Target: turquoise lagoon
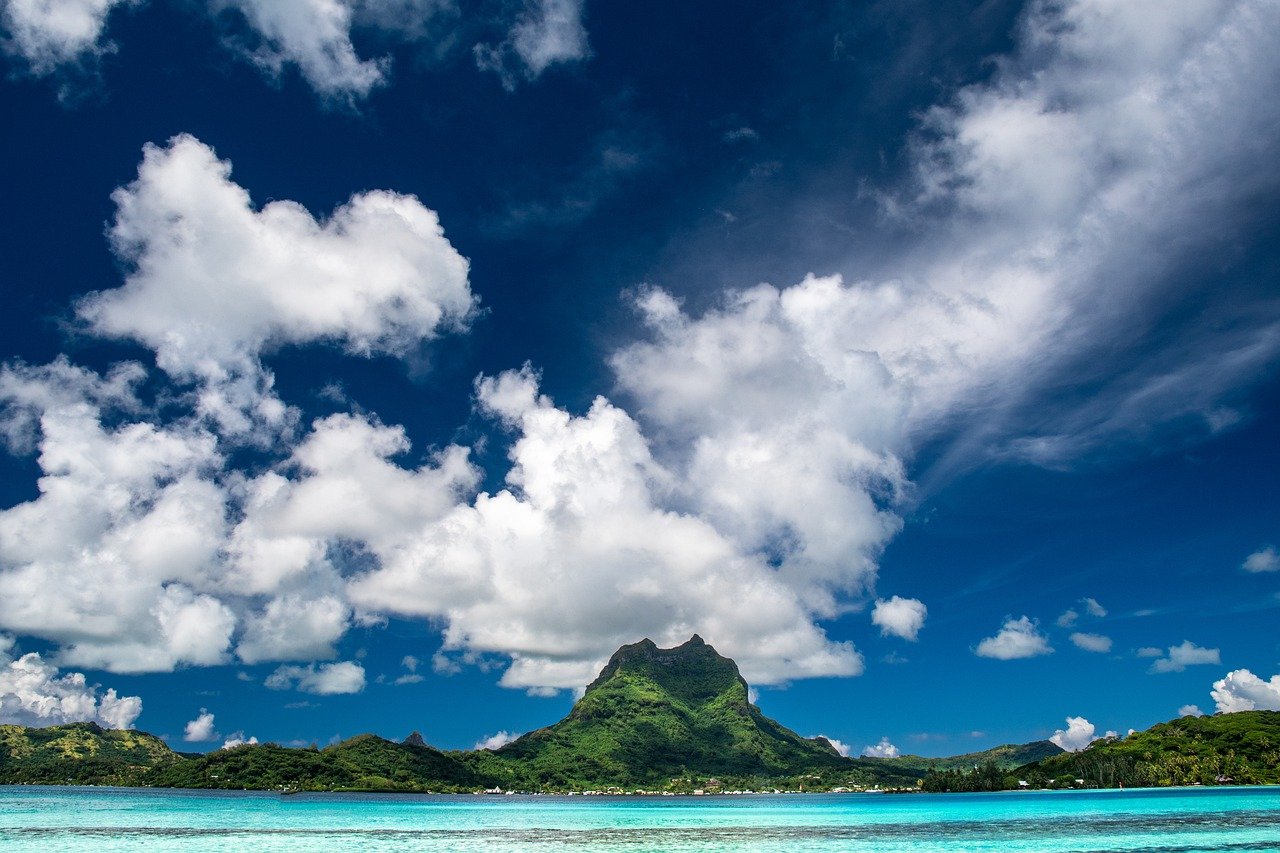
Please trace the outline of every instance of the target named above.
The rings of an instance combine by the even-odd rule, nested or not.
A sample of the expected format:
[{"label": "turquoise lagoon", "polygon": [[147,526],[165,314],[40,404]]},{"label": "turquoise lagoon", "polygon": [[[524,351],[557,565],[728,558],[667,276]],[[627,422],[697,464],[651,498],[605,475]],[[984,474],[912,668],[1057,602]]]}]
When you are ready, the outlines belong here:
[{"label": "turquoise lagoon", "polygon": [[444,796],[257,793],[21,786],[0,788],[0,851],[253,851],[259,853],[336,850],[367,851],[755,851],[795,853],[948,851],[1059,852],[1143,851],[1165,853],[1201,851],[1280,851],[1280,788],[1161,789],[1106,792],[1027,792],[963,795],[873,795],[869,794],[694,797],[636,797]]}]

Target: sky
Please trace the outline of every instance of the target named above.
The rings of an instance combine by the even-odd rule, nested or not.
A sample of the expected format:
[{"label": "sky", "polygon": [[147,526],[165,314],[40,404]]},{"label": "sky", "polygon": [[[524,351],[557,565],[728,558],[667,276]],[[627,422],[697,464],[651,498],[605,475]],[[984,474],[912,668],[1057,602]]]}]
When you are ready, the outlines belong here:
[{"label": "sky", "polygon": [[193,752],[246,740],[319,745],[367,731],[398,740],[414,730],[442,749],[492,745],[560,719],[617,646],[648,637],[667,647],[697,633],[740,665],[762,711],[805,735],[823,734],[853,754],[953,754],[1050,737],[1068,749],[1182,715],[1280,707],[1280,108],[1280,0],[1037,0],[622,4],[577,0],[0,0],[4,252],[0,259],[0,721],[42,726],[80,719],[147,730]]}]

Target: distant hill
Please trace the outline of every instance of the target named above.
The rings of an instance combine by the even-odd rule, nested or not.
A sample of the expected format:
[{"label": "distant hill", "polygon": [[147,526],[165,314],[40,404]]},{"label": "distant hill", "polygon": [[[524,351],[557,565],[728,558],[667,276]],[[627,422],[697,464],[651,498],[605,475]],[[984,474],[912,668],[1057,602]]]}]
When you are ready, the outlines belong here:
[{"label": "distant hill", "polygon": [[987,763],[965,773],[957,769],[943,769],[928,773],[921,785],[927,791],[987,791],[1019,788],[1068,787],[1100,788],[1232,784],[1280,784],[1280,711],[1250,711],[1202,717],[1182,717],[1127,736],[1100,740],[1078,753],[1065,752],[1010,770]]},{"label": "distant hill", "polygon": [[298,749],[269,744],[247,744],[164,766],[146,776],[146,783],[164,787],[197,788],[331,790],[468,791],[487,786],[487,781],[454,757],[422,743],[395,743],[368,733],[322,749]]},{"label": "distant hill", "polygon": [[1059,755],[1028,766],[1023,773],[1048,780],[1063,777],[1086,779],[1086,784],[1104,787],[1170,786],[1229,782],[1239,784],[1280,784],[1280,711],[1250,711],[1199,717],[1181,717],[1119,739],[1108,739],[1096,742],[1082,752]]},{"label": "distant hill", "polygon": [[466,759],[480,771],[512,785],[536,790],[610,786],[668,787],[680,778],[713,776],[740,783],[797,778],[809,775],[862,777],[869,783],[898,779],[913,785],[915,776],[861,766],[839,755],[826,741],[804,738],[764,715],[749,701],[748,687],[734,662],[718,653],[697,636],[673,649],[661,649],[648,639],[620,648],[563,721],[528,734],[493,752],[469,753]]},{"label": "distant hill", "polygon": [[414,791],[460,792],[485,789],[563,791],[611,788],[682,791],[697,789],[822,790],[879,786],[947,790],[998,790],[1020,786],[1118,786],[1235,783],[1280,783],[1280,712],[1250,712],[1170,721],[1120,740],[1100,741],[1081,753],[1065,753],[1047,740],[947,758],[904,756],[887,759],[842,757],[825,738],[805,738],[768,717],[750,702],[748,688],[736,665],[696,636],[681,646],[664,650],[647,640],[620,648],[563,721],[529,733],[498,750],[444,752],[426,744],[416,732],[399,744],[367,733],[322,749],[253,744],[201,754],[176,753],[158,738],[143,732],[107,730],[88,722],[34,729],[0,725],[0,784],[94,784],[246,789]]},{"label": "distant hill", "polygon": [[28,728],[12,725],[0,725],[0,784],[28,783],[130,785],[152,770],[169,767],[185,760],[154,735],[132,730],[106,730],[94,723],[86,722],[43,728]]},{"label": "distant hill", "polygon": [[876,759],[892,766],[919,771],[922,775],[930,771],[955,770],[970,770],[975,767],[990,763],[1002,769],[1009,770],[1064,753],[1063,749],[1050,741],[1043,740],[1020,745],[1010,744],[1000,745],[984,751],[948,757],[934,758],[911,755],[906,755],[890,758]]}]

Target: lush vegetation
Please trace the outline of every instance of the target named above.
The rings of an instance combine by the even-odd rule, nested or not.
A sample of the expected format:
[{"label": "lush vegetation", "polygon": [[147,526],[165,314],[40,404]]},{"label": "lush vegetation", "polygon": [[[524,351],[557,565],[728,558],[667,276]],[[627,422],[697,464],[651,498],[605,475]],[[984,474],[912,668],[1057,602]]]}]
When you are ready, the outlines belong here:
[{"label": "lush vegetation", "polygon": [[77,784],[135,785],[146,773],[182,763],[184,759],[157,737],[143,732],[106,730],[93,723],[76,723],[46,728],[27,728],[11,725],[0,726],[0,783]]},{"label": "lush vegetation", "polygon": [[911,774],[884,773],[841,757],[828,743],[804,738],[768,718],[749,702],[747,686],[733,661],[723,657],[696,637],[677,649],[661,650],[648,640],[621,648],[564,721],[525,736],[495,752],[472,753],[465,757],[479,772],[502,781],[503,786],[534,790],[574,790],[615,786],[629,788],[703,787],[710,779],[737,788],[820,786],[863,780],[870,784],[894,777],[913,785],[916,777]]},{"label": "lush vegetation", "polygon": [[979,791],[1055,787],[1082,787],[1097,788],[1232,784],[1280,784],[1280,712],[1256,711],[1201,717],[1183,717],[1122,738],[1102,739],[1080,753],[1063,753],[1023,766],[1012,772],[992,764],[978,767],[970,771],[948,770],[928,773],[921,785],[927,791]]},{"label": "lush vegetation", "polygon": [[146,777],[146,783],[168,787],[201,788],[320,790],[433,791],[438,792],[470,791],[483,786],[486,781],[455,758],[428,746],[412,743],[395,743],[366,733],[328,748],[290,749],[271,744],[242,745],[160,768]]},{"label": "lush vegetation", "polygon": [[910,755],[879,759],[895,767],[917,771],[922,775],[929,772],[958,771],[969,771],[990,764],[1002,770],[1010,770],[1064,753],[1064,749],[1049,741],[1045,740],[1020,745],[1008,744],[995,747],[984,751],[948,757],[934,758]]},{"label": "lush vegetation", "polygon": [[528,734],[496,751],[442,752],[423,743],[416,733],[400,744],[367,734],[324,748],[289,749],[273,744],[244,745],[203,755],[176,753],[155,736],[135,731],[108,731],[88,722],[39,729],[0,725],[0,783],[143,785],[194,788],[459,792],[495,788],[530,791],[623,790],[824,790],[878,786],[941,791],[992,791],[1023,787],[1097,787],[1280,782],[1280,712],[1251,712],[1171,721],[1120,740],[1100,741],[1081,753],[1066,753],[1045,741],[944,759],[905,756],[889,759],[843,757],[823,738],[806,739],[762,714],[749,700],[748,689],[735,664],[695,637],[681,647],[663,650],[647,640],[620,649],[563,721]]}]

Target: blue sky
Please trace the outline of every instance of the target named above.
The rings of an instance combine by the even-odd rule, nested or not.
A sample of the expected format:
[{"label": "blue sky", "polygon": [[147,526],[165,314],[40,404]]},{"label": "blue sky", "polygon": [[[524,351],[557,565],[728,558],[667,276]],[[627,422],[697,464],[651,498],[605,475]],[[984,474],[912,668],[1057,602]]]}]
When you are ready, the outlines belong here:
[{"label": "blue sky", "polygon": [[32,725],[86,718],[163,733],[177,748],[206,750],[238,738],[308,743],[369,731],[459,748],[555,722],[615,647],[647,636],[670,645],[696,632],[741,664],[765,712],[805,734],[823,733],[852,749],[947,754],[1053,736],[1069,747],[1187,713],[1280,706],[1280,494],[1278,490],[1280,107],[1274,100],[1280,9],[1273,0],[999,2],[601,4],[588,1],[317,0],[289,5],[256,0],[4,0],[3,350],[0,354],[0,719]]}]

